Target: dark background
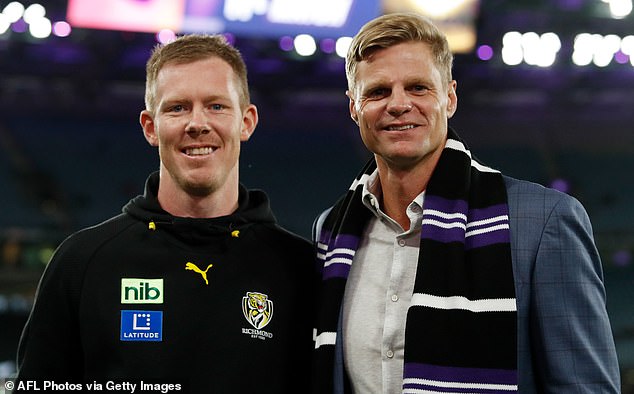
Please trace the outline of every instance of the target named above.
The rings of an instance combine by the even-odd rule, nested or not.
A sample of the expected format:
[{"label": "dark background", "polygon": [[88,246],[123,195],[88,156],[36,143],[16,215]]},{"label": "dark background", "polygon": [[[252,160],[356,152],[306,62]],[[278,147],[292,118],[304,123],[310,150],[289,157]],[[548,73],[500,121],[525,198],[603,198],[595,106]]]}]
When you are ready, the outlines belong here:
[{"label": "dark background", "polygon": [[[521,1],[483,0],[477,22],[478,42],[492,45],[495,57],[486,63],[472,53],[457,55],[453,75],[458,81],[458,112],[450,122],[481,160],[509,175],[548,185],[562,179],[569,187],[568,192],[583,202],[591,218],[604,266],[608,306],[621,365],[624,393],[634,393],[634,263],[634,65],[614,63],[605,68],[576,66],[569,61],[574,36],[581,32],[625,35],[634,34],[634,17],[618,20],[597,16],[598,0]],[[137,117],[143,107],[144,63],[156,42],[153,34],[75,29],[71,38],[36,41],[14,36],[0,35],[0,334],[0,378],[13,374],[16,344],[31,305],[36,285],[46,261],[59,242],[70,233],[115,215],[130,198],[142,192],[146,174],[158,168],[157,152],[144,141]],[[312,220],[344,192],[369,155],[360,142],[356,125],[349,119],[343,60],[333,55],[318,54],[306,59],[280,51],[276,40],[236,37],[235,43],[247,60],[253,102],[259,107],[260,123],[251,140],[243,145],[240,180],[249,187],[266,189],[281,225],[309,238]],[[508,31],[556,31],[563,40],[557,63],[548,68],[503,65],[499,53],[503,34]],[[57,0],[45,3],[48,8],[63,14],[66,2]]]}]

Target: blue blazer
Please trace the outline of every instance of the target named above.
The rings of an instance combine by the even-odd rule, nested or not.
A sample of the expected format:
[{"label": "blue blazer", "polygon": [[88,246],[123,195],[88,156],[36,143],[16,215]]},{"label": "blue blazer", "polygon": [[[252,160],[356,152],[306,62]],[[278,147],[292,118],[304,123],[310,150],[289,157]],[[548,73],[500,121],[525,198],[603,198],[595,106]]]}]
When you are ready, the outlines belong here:
[{"label": "blue blazer", "polygon": [[[614,342],[607,313],[601,261],[594,243],[590,221],[584,207],[572,196],[529,182],[504,176],[508,197],[512,255],[518,314],[518,356],[519,392],[523,394],[534,393],[620,393],[620,375]],[[344,393],[343,341],[337,340],[333,393]],[[343,338],[340,319],[337,338]]]}]

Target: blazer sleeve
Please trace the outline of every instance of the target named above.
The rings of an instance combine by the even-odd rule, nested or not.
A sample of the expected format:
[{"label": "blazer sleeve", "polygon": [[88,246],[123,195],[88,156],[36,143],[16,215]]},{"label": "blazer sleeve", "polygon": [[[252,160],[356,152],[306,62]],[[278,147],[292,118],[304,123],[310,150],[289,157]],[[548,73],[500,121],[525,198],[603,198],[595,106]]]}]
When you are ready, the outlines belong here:
[{"label": "blazer sleeve", "polygon": [[601,261],[593,239],[591,224],[585,209],[576,199],[562,193],[554,193],[554,204],[548,213],[546,206],[545,223],[537,248],[531,283],[530,335],[533,358],[533,366],[540,393],[620,393],[620,379],[616,352],[606,307],[606,298]]}]

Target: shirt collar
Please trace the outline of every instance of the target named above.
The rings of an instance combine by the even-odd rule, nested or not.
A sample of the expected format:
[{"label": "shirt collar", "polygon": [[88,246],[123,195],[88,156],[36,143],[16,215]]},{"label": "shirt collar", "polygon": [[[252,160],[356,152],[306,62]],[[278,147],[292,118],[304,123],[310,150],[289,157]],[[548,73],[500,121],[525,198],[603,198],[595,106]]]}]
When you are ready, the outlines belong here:
[{"label": "shirt collar", "polygon": [[[387,217],[380,209],[380,200],[382,197],[382,191],[378,173],[378,169],[375,169],[373,173],[369,175],[363,185],[362,194],[361,196],[363,204],[378,218]],[[425,193],[425,190],[418,195],[414,199],[408,208],[409,212],[413,207],[417,206],[421,213],[422,212]]]}]

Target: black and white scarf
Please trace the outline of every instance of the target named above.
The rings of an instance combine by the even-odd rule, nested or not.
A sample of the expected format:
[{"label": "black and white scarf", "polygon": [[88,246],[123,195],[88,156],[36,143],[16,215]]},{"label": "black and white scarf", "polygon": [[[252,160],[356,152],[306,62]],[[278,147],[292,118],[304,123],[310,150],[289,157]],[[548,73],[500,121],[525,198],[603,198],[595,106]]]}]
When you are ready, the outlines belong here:
[{"label": "black and white scarf", "polygon": [[[447,142],[427,187],[424,201],[420,249],[413,295],[406,322],[403,386],[403,393],[511,393],[517,391],[517,323],[515,293],[511,258],[507,196],[504,182],[500,173],[477,162],[455,132],[449,129]],[[340,313],[347,277],[362,235],[372,213],[362,203],[362,187],[377,166],[372,159],[353,182],[348,192],[335,205],[325,220],[317,239],[317,257],[320,279],[315,338],[314,392],[332,392],[335,349]]]}]

